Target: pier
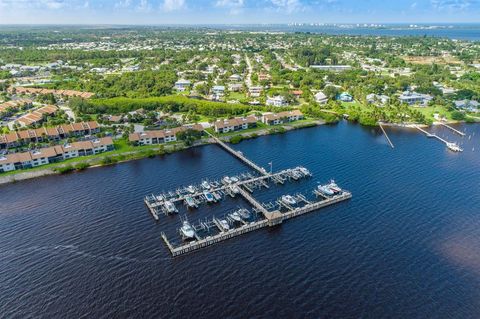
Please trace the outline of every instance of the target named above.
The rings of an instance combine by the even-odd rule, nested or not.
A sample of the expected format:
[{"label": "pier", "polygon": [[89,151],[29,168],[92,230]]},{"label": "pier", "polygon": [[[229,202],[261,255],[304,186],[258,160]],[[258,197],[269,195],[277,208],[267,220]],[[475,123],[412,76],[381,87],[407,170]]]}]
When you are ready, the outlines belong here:
[{"label": "pier", "polygon": [[380,129],[381,129],[383,133],[386,138],[387,141],[391,147],[392,148],[394,148],[394,146],[389,137],[384,129],[381,122],[380,124],[379,122]]},{"label": "pier", "polygon": [[465,136],[465,133],[462,132],[445,123],[441,122],[439,122],[437,123],[447,128],[461,136]]},{"label": "pier", "polygon": [[266,170],[253,162],[246,157],[240,152],[233,149],[221,140],[210,133],[206,131],[205,131],[215,142],[216,143],[233,155],[246,164],[261,174],[267,174]]},{"label": "pier", "polygon": [[424,133],[427,137],[437,139],[442,142],[447,146],[447,148],[455,152],[460,152],[464,151],[456,144],[457,143],[449,142],[435,134],[429,132],[423,129],[416,125],[413,127]]}]

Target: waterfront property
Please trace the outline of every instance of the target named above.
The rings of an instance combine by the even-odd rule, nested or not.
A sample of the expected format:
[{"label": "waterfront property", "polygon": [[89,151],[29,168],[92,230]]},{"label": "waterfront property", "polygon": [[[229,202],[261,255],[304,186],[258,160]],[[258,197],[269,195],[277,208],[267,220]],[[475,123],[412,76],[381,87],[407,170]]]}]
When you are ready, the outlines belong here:
[{"label": "waterfront property", "polygon": [[399,97],[400,102],[410,105],[427,106],[428,102],[430,102],[433,98],[431,95],[418,93],[409,91],[404,91]]},{"label": "waterfront property", "polygon": [[0,149],[16,147],[31,143],[51,141],[58,141],[70,137],[79,137],[87,135],[99,133],[100,131],[100,127],[96,121],[91,121],[87,122],[81,122],[61,125],[54,127],[44,127],[35,129],[14,131],[0,136]]},{"label": "waterfront property", "polygon": [[23,94],[30,94],[34,95],[39,94],[51,94],[64,97],[78,97],[86,99],[90,98],[95,94],[90,92],[84,92],[72,90],[58,90],[52,89],[38,88],[22,87],[18,86],[16,87],[11,87],[8,89],[10,93]]},{"label": "waterfront property", "polygon": [[26,99],[20,99],[18,100],[13,100],[5,102],[0,104],[0,113],[1,115],[6,114],[10,112],[15,112],[19,110],[21,108],[28,108],[32,107],[32,100]]},{"label": "waterfront property", "polygon": [[129,141],[136,145],[147,145],[160,144],[177,141],[177,134],[188,129],[192,129],[198,131],[203,131],[203,126],[199,124],[194,124],[192,125],[186,125],[179,127],[169,129],[159,130],[151,130],[142,132],[138,132],[129,134]]},{"label": "waterfront property", "polygon": [[322,91],[318,91],[314,96],[316,102],[320,104],[326,104],[328,102],[328,98]]},{"label": "waterfront property", "polygon": [[346,92],[344,92],[342,93],[337,96],[337,100],[344,102],[352,102],[353,100],[353,96],[350,94]]},{"label": "waterfront property", "polygon": [[371,104],[384,105],[388,102],[390,98],[388,96],[384,95],[380,95],[372,93],[372,94],[367,95],[366,98],[367,102]]},{"label": "waterfront property", "polygon": [[243,130],[256,126],[257,118],[252,115],[245,117],[239,117],[231,119],[217,120],[214,125],[215,132],[220,133],[225,133],[234,131]]},{"label": "waterfront property", "polygon": [[330,71],[339,72],[349,70],[352,68],[350,65],[311,65],[310,68],[323,71]]},{"label": "waterfront property", "polygon": [[271,125],[276,125],[285,123],[300,120],[304,118],[304,116],[302,112],[298,110],[291,110],[293,111],[289,111],[277,113],[264,113],[262,116],[262,121],[264,124]]},{"label": "waterfront property", "polygon": [[51,147],[43,148],[26,152],[9,154],[0,156],[0,173],[10,171],[35,167],[64,160],[81,156],[98,154],[103,152],[110,151],[114,149],[113,141],[111,137],[106,137],[89,141],[83,141],[68,143]]},{"label": "waterfront property", "polygon": [[175,88],[176,90],[181,92],[185,91],[191,87],[191,81],[182,79],[175,82]]}]

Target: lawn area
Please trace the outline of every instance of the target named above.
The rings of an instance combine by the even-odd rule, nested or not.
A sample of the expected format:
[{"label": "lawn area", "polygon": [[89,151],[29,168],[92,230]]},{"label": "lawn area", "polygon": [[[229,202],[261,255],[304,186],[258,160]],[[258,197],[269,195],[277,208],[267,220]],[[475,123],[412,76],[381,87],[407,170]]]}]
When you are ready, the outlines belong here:
[{"label": "lawn area", "polygon": [[229,94],[227,98],[229,100],[241,100],[246,98],[245,94],[240,92],[233,92],[229,93]]},{"label": "lawn area", "polygon": [[413,108],[424,114],[427,118],[434,120],[433,113],[438,113],[442,116],[446,116],[448,120],[452,120],[450,112],[447,111],[445,107],[439,106],[431,106],[427,107],[417,107]]}]

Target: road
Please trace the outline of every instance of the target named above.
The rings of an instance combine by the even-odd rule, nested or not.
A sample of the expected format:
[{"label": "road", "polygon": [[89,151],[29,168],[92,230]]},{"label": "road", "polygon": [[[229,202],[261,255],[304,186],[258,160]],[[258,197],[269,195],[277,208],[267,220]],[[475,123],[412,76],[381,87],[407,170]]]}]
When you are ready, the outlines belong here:
[{"label": "road", "polygon": [[250,59],[247,54],[245,54],[245,58],[248,68],[248,72],[245,81],[247,88],[249,88],[252,86],[252,82],[251,77],[253,72],[253,68]]}]

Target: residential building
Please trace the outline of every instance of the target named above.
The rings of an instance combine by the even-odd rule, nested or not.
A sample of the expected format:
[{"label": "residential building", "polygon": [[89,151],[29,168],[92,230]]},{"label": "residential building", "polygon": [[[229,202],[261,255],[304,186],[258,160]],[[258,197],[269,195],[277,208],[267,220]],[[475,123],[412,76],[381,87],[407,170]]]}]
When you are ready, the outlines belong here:
[{"label": "residential building", "polygon": [[176,141],[177,139],[176,134],[187,129],[191,129],[199,131],[203,131],[203,126],[199,124],[195,124],[193,125],[187,125],[170,129],[160,130],[152,130],[140,132],[133,133],[129,135],[129,141],[137,145],[149,145],[166,143]]},{"label": "residential building", "polygon": [[18,100],[14,100],[5,102],[0,104],[0,113],[3,113],[8,111],[9,110],[17,111],[22,107],[32,107],[32,100],[26,99],[20,99]]},{"label": "residential building", "polygon": [[243,84],[233,83],[231,84],[229,84],[228,87],[229,91],[236,92],[238,92],[242,90],[243,88]]},{"label": "residential building", "polygon": [[90,98],[95,94],[90,92],[84,92],[72,90],[59,90],[39,88],[22,87],[19,86],[15,87],[9,87],[8,89],[9,93],[24,94],[52,94],[60,96],[71,97],[78,97],[86,99]]},{"label": "residential building", "polygon": [[95,134],[100,132],[100,128],[97,122],[93,121],[83,122],[69,124],[65,124],[49,128],[44,127],[35,129],[14,131],[0,136],[0,149],[15,147],[31,143],[50,141],[58,141],[65,138],[72,137],[77,137]]},{"label": "residential building", "polygon": [[44,115],[50,116],[55,114],[58,110],[58,107],[57,107],[53,105],[48,105],[21,116],[15,122],[19,124],[19,125],[23,127],[43,122],[44,118]]},{"label": "residential building", "polygon": [[275,96],[273,97],[268,97],[266,101],[266,105],[280,107],[287,106],[288,104],[284,97],[282,96]]},{"label": "residential building", "polygon": [[263,90],[264,89],[260,86],[251,86],[249,89],[249,93],[250,97],[260,97],[261,94]]},{"label": "residential building", "polygon": [[225,91],[225,86],[216,85],[218,86],[213,86],[212,89],[212,94],[219,96],[223,96]]},{"label": "residential building", "polygon": [[323,71],[330,71],[339,72],[349,70],[352,68],[350,65],[311,65],[310,68],[311,68]]},{"label": "residential building", "polygon": [[399,98],[400,102],[410,105],[427,106],[428,102],[432,100],[433,98],[431,95],[418,93],[409,91],[406,91],[400,95]]},{"label": "residential building", "polygon": [[178,91],[182,92],[185,91],[191,87],[191,81],[182,79],[175,82],[175,86],[174,88]]},{"label": "residential building", "polygon": [[89,141],[72,142],[74,143],[38,149],[26,152],[9,154],[0,156],[0,173],[10,171],[35,167],[64,160],[81,156],[91,155],[109,151],[114,149],[113,141],[111,137],[106,137]]},{"label": "residential building", "polygon": [[454,102],[456,108],[462,109],[465,110],[472,112],[479,112],[480,103],[476,101],[472,100],[459,100]]},{"label": "residential building", "polygon": [[343,102],[352,102],[353,100],[353,96],[346,92],[344,92],[342,93],[337,96],[337,100],[339,100]]},{"label": "residential building", "polygon": [[243,130],[256,126],[257,118],[251,114],[250,116],[233,118],[234,119],[217,120],[214,124],[215,132],[220,133],[225,133],[234,131]]},{"label": "residential building", "polygon": [[328,102],[328,98],[322,91],[318,91],[314,96],[316,102],[320,104],[326,104]]},{"label": "residential building", "polygon": [[268,125],[276,125],[285,123],[299,120],[304,118],[304,116],[302,112],[298,110],[291,110],[293,111],[289,111],[277,113],[264,113],[262,116],[262,122]]},{"label": "residential building", "polygon": [[384,105],[388,102],[390,98],[388,96],[384,95],[380,95],[372,93],[372,94],[367,95],[366,98],[367,102],[371,104],[375,104]]},{"label": "residential building", "polygon": [[235,74],[231,75],[229,78],[228,77],[229,81],[235,82],[238,82],[242,80],[242,77],[241,76],[237,74]]}]

